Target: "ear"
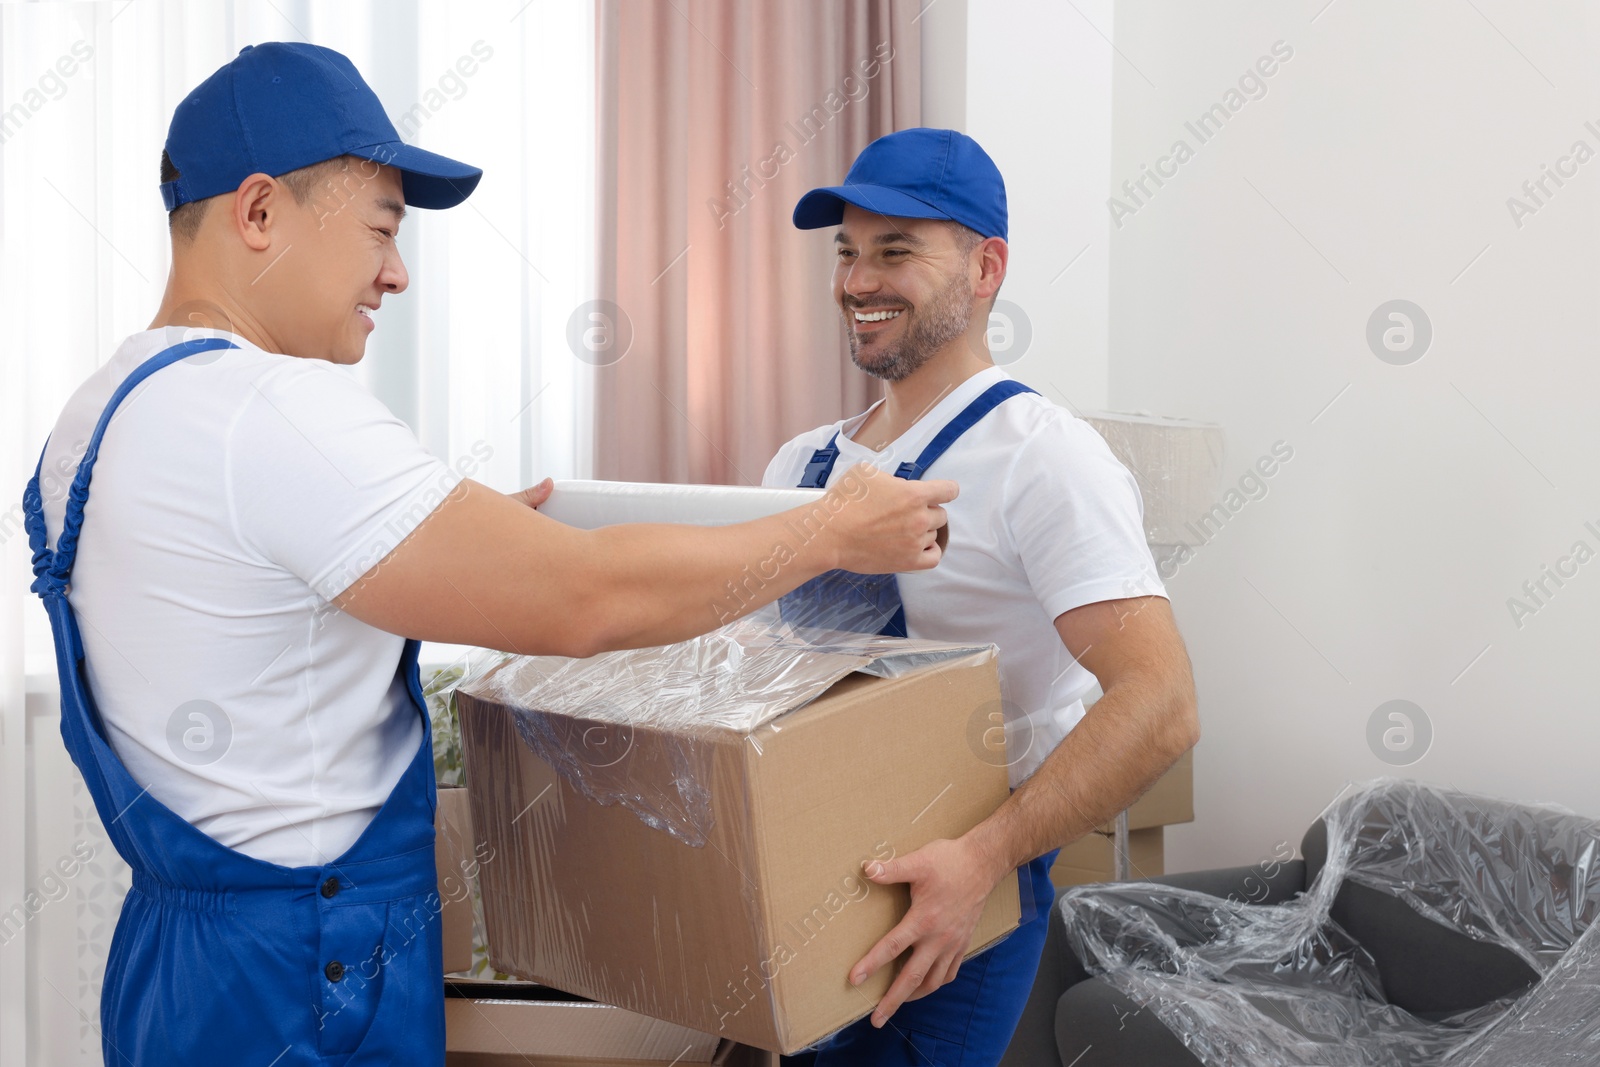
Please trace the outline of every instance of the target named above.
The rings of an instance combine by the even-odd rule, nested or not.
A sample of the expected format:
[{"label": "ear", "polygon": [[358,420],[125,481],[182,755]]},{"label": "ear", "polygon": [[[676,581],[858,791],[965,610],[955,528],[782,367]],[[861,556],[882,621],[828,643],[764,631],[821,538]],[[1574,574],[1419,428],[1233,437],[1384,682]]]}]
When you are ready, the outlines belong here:
[{"label": "ear", "polygon": [[272,229],[288,193],[283,186],[270,176],[259,172],[246,177],[233,195],[231,222],[247,246],[256,252],[265,250],[271,245]]},{"label": "ear", "polygon": [[1008,245],[1003,238],[991,237],[984,240],[976,250],[976,263],[978,271],[978,277],[974,285],[974,296],[979,299],[986,299],[995,295],[1000,287],[1005,277],[1008,260]]}]

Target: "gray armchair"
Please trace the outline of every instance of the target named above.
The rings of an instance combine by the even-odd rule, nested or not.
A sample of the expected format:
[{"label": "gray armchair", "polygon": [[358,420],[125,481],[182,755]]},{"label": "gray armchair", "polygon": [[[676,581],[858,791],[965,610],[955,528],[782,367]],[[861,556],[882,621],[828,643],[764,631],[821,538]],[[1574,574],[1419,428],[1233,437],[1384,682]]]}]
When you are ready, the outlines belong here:
[{"label": "gray armchair", "polygon": [[[1509,1031],[1506,1011],[1574,948],[1600,910],[1600,823],[1547,808],[1527,807],[1401,782],[1384,782],[1336,815],[1334,807],[1310,827],[1302,842],[1303,861],[1189,873],[1071,891],[1089,895],[1054,910],[1035,988],[1001,1067],[1200,1067],[1195,1049],[1228,1047],[1199,1037],[1220,1018],[1215,1003],[1195,1010],[1193,1027],[1176,1032],[1102,975],[1106,961],[1081,959],[1113,943],[1146,969],[1135,988],[1160,990],[1164,967],[1184,972],[1189,950],[1217,937],[1216,915],[1228,921],[1241,910],[1219,901],[1248,902],[1263,909],[1323,907],[1311,916],[1343,951],[1305,966],[1303,946],[1286,951],[1285,978],[1290,985],[1317,967],[1347,966],[1354,995],[1334,1012],[1356,1010],[1349,1041],[1402,1050],[1403,1058],[1341,1059],[1337,1062],[1434,1063],[1437,1051],[1474,1039],[1541,1040]],[[1243,968],[1241,1005],[1259,1006],[1274,977],[1270,952]],[[1583,1018],[1578,990],[1551,982],[1542,991],[1567,1017]],[[1337,1026],[1319,1034],[1304,1025],[1311,1013],[1284,1022],[1290,1038],[1335,1043]],[[1100,941],[1100,920],[1070,909],[1095,906],[1097,896],[1111,918]],[[1600,960],[1600,937],[1583,939],[1584,960]],[[1329,815],[1334,815],[1336,855],[1329,863]],[[1243,1034],[1250,1024],[1246,1012],[1234,1023]],[[1503,1047],[1518,1051],[1545,1046],[1512,1043]],[[1333,879],[1323,890],[1311,892],[1324,875]],[[1162,887],[1207,895],[1164,894]],[[1202,901],[1220,897],[1215,914]]]}]

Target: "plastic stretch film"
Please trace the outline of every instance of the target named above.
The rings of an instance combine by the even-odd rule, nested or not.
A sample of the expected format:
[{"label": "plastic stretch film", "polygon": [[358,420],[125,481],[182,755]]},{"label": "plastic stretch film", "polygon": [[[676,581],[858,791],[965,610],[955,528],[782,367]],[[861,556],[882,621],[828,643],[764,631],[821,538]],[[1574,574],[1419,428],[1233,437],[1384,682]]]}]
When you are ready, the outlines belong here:
[{"label": "plastic stretch film", "polygon": [[749,521],[820,501],[825,491],[812,489],[642,483],[580,480],[555,481],[550,496],[538,511],[566,525],[587,529],[621,523],[682,523],[716,526]]},{"label": "plastic stretch film", "polygon": [[1224,433],[1219,426],[1189,421],[1123,413],[1089,412],[1083,418],[1100,434],[1116,457],[1135,475],[1144,506],[1145,533],[1151,545],[1174,545],[1198,539],[1188,525],[1208,513],[1218,502],[1224,452]]},{"label": "plastic stretch film", "polygon": [[[1413,782],[1385,779],[1363,785],[1334,802],[1324,813],[1328,845],[1326,863],[1307,892],[1288,903],[1255,906],[1187,890],[1137,883],[1080,887],[1066,892],[1060,905],[1069,942],[1086,967],[1154,1015],[1206,1065],[1273,1067],[1284,1064],[1482,1067],[1535,1067],[1600,1061],[1600,937],[1592,928],[1600,904],[1600,823],[1551,807],[1517,805]],[[1389,1003],[1372,953],[1329,916],[1342,887],[1362,886],[1401,901],[1427,920],[1485,945],[1499,946],[1521,959],[1538,978],[1533,985],[1473,1009],[1426,1020]]]},{"label": "plastic stretch film", "polygon": [[[556,481],[540,513],[568,525],[588,530],[620,523],[669,523],[719,526],[759,519],[804,507],[786,521],[787,543],[728,583],[714,605],[724,623],[734,618],[792,557],[793,545],[811,540],[846,500],[859,499],[865,484],[848,476],[835,484],[838,494],[828,498],[824,490],[572,480]],[[901,606],[895,575],[864,575],[833,569],[782,598],[780,602],[751,614],[767,625],[785,624],[789,627],[876,634],[884,629]],[[948,526],[938,529],[936,540],[941,549],[948,544]]]},{"label": "plastic stretch film", "polygon": [[[711,817],[709,754],[702,743],[712,735],[744,736],[773,719],[804,706],[851,672],[887,678],[991,648],[792,627],[748,618],[694,639],[667,646],[604,653],[584,659],[529,656],[507,658],[490,670],[476,670],[459,691],[512,708],[516,731],[529,748],[588,798],[602,804],[623,804],[647,823],[699,848],[706,843]],[[650,732],[651,745],[634,745],[636,734]]]}]

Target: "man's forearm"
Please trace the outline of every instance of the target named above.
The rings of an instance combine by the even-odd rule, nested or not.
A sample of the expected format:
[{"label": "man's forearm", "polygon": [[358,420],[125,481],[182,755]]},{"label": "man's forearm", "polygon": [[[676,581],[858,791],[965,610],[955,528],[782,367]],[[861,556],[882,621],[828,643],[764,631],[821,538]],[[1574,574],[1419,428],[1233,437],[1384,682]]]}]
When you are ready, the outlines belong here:
[{"label": "man's forearm", "polygon": [[1182,685],[1154,686],[1128,682],[1114,687],[1092,706],[1087,715],[996,812],[967,835],[999,874],[1080,838],[1126,808],[1155,783],[1193,744],[1198,728],[1192,689]]},{"label": "man's forearm", "polygon": [[586,585],[592,596],[590,607],[606,621],[600,644],[605,648],[645,647],[682,641],[727,623],[767,604],[835,565],[834,544],[826,529],[807,531],[796,526],[794,513],[788,512],[754,521],[716,528],[663,524],[627,524],[592,530],[595,565]]}]

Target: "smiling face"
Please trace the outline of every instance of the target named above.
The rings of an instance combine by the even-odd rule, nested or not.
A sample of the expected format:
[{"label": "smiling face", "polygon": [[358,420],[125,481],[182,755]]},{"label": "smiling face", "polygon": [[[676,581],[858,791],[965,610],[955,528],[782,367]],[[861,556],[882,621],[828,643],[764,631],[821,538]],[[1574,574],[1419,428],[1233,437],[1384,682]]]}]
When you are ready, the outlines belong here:
[{"label": "smiling face", "polygon": [[960,228],[943,220],[888,218],[847,204],[835,242],[837,258],[833,280],[834,296],[843,313],[853,361],[866,373],[887,381],[902,381],[951,343],[959,343],[971,326],[975,302],[972,245],[962,241]]},{"label": "smiling face", "polygon": [[346,159],[346,165],[323,174],[304,204],[284,197],[275,224],[282,229],[272,239],[283,249],[253,284],[265,299],[257,305],[272,309],[267,330],[285,353],[343,364],[359,363],[375,323],[369,311],[376,310],[385,295],[403,293],[409,280],[396,243],[404,208],[401,175],[397,169],[365,160]]}]

